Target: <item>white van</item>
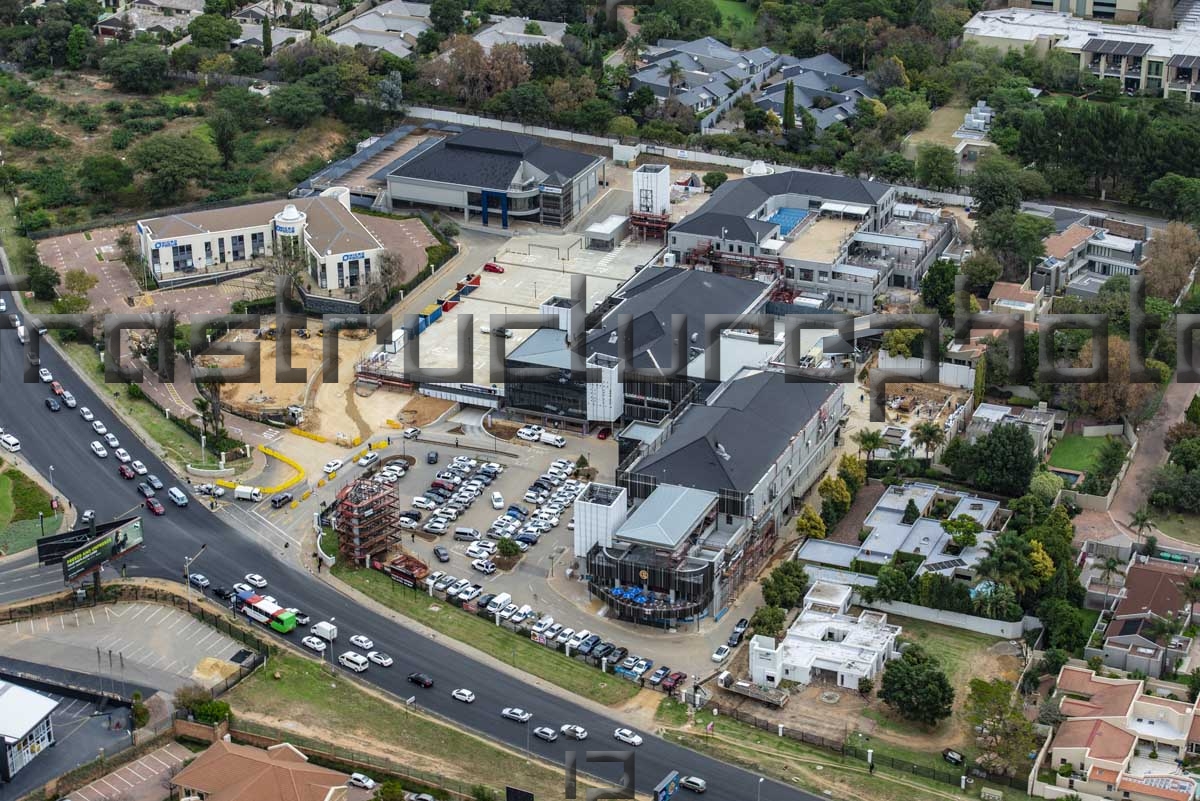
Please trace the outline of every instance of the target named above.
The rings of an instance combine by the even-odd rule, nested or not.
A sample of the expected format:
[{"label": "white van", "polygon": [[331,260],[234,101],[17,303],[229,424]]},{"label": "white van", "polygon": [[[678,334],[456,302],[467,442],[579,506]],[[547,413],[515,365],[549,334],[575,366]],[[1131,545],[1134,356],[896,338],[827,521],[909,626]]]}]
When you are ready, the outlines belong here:
[{"label": "white van", "polygon": [[487,613],[494,615],[502,610],[511,603],[511,595],[507,593],[501,593],[493,598],[488,604],[487,609]]},{"label": "white van", "polygon": [[587,639],[591,636],[591,632],[585,629],[577,632],[568,640],[567,645],[570,649],[575,649],[579,647],[583,641]]},{"label": "white van", "polygon": [[26,329],[23,325],[19,325],[16,330],[18,340],[24,345],[27,341],[27,334]]},{"label": "white van", "polygon": [[17,452],[21,450],[20,441],[14,436],[10,434],[0,435],[0,445],[6,450],[10,452]]},{"label": "white van", "polygon": [[172,487],[168,489],[167,494],[169,498],[176,506],[185,507],[188,505],[188,497],[177,487]]},{"label": "white van", "polygon": [[337,657],[340,664],[356,672],[363,672],[367,670],[369,663],[365,657],[355,652],[346,652]]},{"label": "white van", "polygon": [[540,433],[540,441],[545,444],[547,444],[557,448],[563,448],[567,441],[561,436],[547,432]]}]

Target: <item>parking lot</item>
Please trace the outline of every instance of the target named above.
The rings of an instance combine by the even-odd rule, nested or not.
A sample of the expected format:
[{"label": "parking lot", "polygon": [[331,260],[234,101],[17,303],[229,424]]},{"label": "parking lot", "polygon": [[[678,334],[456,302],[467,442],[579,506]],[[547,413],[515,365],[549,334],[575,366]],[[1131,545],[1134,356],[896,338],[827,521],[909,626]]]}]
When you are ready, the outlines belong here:
[{"label": "parking lot", "polygon": [[147,686],[168,692],[186,684],[215,685],[238,668],[231,658],[244,648],[241,644],[206,626],[186,612],[155,604],[134,603],[102,606],[0,626],[0,655],[108,677],[114,681]]},{"label": "parking lot", "polygon": [[[508,241],[493,260],[505,270],[502,274],[482,272],[479,287],[427,329],[418,340],[420,363],[424,368],[444,368],[458,366],[458,320],[465,314],[473,315],[473,381],[482,384],[492,383],[491,364],[492,337],[480,333],[480,328],[500,326],[500,316],[538,314],[542,302],[553,296],[570,297],[572,277],[585,275],[588,310],[605,299],[661,248],[661,244],[637,242],[631,239],[610,252],[583,249],[581,238],[575,235],[538,235],[518,237]],[[505,341],[506,351],[511,352],[531,331],[514,330],[512,338]],[[390,369],[403,371],[404,355],[402,351],[390,359]]]},{"label": "parking lot", "polygon": [[64,801],[158,801],[169,793],[164,783],[195,755],[177,743],[171,743],[121,767],[72,793]]}]

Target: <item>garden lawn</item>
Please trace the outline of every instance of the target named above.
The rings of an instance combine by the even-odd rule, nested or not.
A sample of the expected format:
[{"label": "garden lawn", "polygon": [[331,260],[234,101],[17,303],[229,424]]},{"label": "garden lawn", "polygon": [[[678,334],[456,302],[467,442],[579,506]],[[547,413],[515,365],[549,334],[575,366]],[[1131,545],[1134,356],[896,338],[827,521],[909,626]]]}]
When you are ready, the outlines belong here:
[{"label": "garden lawn", "polygon": [[[43,525],[46,534],[57,533],[61,519],[51,506],[51,497],[41,486],[15,467],[11,467],[0,473],[0,551],[7,555],[33,547],[43,532]],[[44,515],[44,520],[39,520],[39,512]]]},{"label": "garden lawn", "polygon": [[[280,728],[294,728],[297,723],[325,744],[352,750],[370,748],[372,753],[421,771],[434,772],[471,786],[479,782],[501,792],[505,783],[530,790],[539,798],[562,796],[562,771],[537,762],[529,762],[486,741],[433,720],[409,714],[401,704],[387,701],[360,689],[355,682],[338,675],[333,677],[321,662],[284,651],[270,658],[268,665],[240,683],[225,696],[235,714]],[[501,706],[502,699],[494,699],[495,706]]]},{"label": "garden lawn", "polygon": [[740,0],[714,0],[725,22],[733,24],[739,21],[744,25],[752,25],[755,18],[755,11],[749,4]]},{"label": "garden lawn", "polygon": [[1087,473],[1091,471],[1095,465],[1097,455],[1106,442],[1107,437],[1084,437],[1080,435],[1068,435],[1056,444],[1051,453],[1049,461],[1050,466]]},{"label": "garden lawn", "polygon": [[468,644],[494,658],[577,694],[606,705],[612,705],[629,700],[640,690],[635,683],[602,672],[598,669],[513,633],[488,621],[420,592],[401,586],[379,571],[348,567],[339,563],[333,569],[334,575],[355,589],[377,601],[441,633]]},{"label": "garden lawn", "polygon": [[1161,511],[1152,513],[1155,526],[1164,534],[1173,538],[1190,543],[1200,544],[1200,515],[1187,513]]}]

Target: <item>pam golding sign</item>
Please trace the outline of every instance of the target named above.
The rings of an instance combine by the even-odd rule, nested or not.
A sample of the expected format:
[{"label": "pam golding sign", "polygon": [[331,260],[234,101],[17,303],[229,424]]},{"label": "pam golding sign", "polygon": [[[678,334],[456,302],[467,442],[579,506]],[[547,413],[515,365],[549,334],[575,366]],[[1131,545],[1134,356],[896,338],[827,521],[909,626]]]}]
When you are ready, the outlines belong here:
[{"label": "pam golding sign", "polygon": [[164,240],[153,243],[153,249],[171,248],[175,247],[178,241],[174,239]]},{"label": "pam golding sign", "polygon": [[358,252],[343,254],[340,260],[344,262],[356,260],[361,260],[365,258],[365,252],[361,251]]},{"label": "pam golding sign", "polygon": [[293,235],[297,233],[296,226],[290,225],[276,224],[275,227],[277,233]]}]

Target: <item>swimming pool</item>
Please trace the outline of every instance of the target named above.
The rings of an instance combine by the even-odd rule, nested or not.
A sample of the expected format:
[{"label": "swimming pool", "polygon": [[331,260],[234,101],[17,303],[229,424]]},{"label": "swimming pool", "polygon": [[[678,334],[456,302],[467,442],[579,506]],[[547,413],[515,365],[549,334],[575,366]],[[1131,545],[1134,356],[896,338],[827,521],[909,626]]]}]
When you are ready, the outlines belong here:
[{"label": "swimming pool", "polygon": [[1068,488],[1073,487],[1081,481],[1085,474],[1080,472],[1062,468],[1055,468],[1051,467],[1048,471],[1062,478]]},{"label": "swimming pool", "polygon": [[793,208],[781,208],[769,220],[769,222],[779,224],[781,235],[786,236],[808,216],[809,211]]}]

